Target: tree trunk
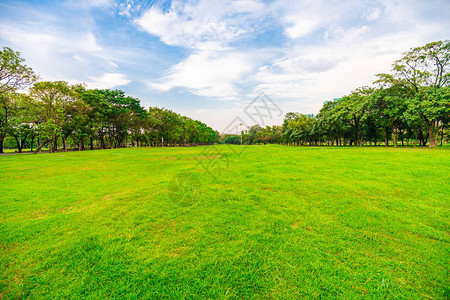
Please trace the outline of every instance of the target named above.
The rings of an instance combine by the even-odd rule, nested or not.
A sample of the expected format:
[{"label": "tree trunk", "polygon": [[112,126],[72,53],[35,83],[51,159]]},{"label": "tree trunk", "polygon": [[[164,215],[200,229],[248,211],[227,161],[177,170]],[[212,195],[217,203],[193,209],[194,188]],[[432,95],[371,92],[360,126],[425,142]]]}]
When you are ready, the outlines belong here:
[{"label": "tree trunk", "polygon": [[90,141],[90,150],[94,150],[93,139],[91,136]]},{"label": "tree trunk", "polygon": [[4,153],[4,149],[3,146],[4,140],[6,136],[6,132],[8,127],[8,107],[5,106],[4,109],[5,113],[4,117],[5,119],[4,124],[4,128],[3,132],[0,133],[0,153]]},{"label": "tree trunk", "polygon": [[439,129],[439,122],[435,120],[431,120],[426,122],[427,130],[427,135],[429,139],[429,147],[435,147],[437,146],[437,142],[436,133],[438,133]]},{"label": "tree trunk", "polygon": [[16,135],[12,134],[16,141],[17,147],[19,153],[22,153],[25,142],[28,136],[28,133],[30,132],[26,132],[24,137],[22,138],[20,137],[19,139]]},{"label": "tree trunk", "polygon": [[394,127],[392,130],[393,132],[393,137],[394,147],[397,147],[397,128]]},{"label": "tree trunk", "polygon": [[63,151],[66,152],[67,152],[67,138],[66,137],[62,137],[63,143]]},{"label": "tree trunk", "polygon": [[48,143],[49,149],[49,153],[53,153],[53,147],[51,139]]},{"label": "tree trunk", "polygon": [[35,137],[33,133],[31,136],[30,151],[33,152],[34,141]]},{"label": "tree trunk", "polygon": [[428,133],[429,137],[429,145],[430,149],[432,147],[436,147],[437,145],[437,141],[435,137],[435,133],[434,131],[435,127],[433,126],[434,124],[430,126],[429,127],[429,135]]},{"label": "tree trunk", "polygon": [[427,134],[424,136],[421,130],[422,135],[421,133],[422,138],[423,142],[422,140],[422,146],[425,147],[427,143],[429,134],[427,131]]},{"label": "tree trunk", "polygon": [[22,153],[22,147],[23,149],[21,141],[16,137],[18,136],[13,135],[16,141],[17,147],[19,153]]},{"label": "tree trunk", "polygon": [[4,153],[3,146],[3,144],[5,136],[6,135],[2,134],[0,136],[0,153]]},{"label": "tree trunk", "polygon": [[385,128],[385,147],[388,147],[389,143],[389,133],[388,128]]},{"label": "tree trunk", "polygon": [[35,154],[40,151],[42,147],[43,147],[45,143],[43,143],[39,145],[38,146],[34,152],[33,153]]},{"label": "tree trunk", "polygon": [[51,140],[46,140],[40,144],[39,145],[33,153],[35,154],[39,152],[40,152],[41,149],[48,141],[49,145],[49,149],[51,149]]}]

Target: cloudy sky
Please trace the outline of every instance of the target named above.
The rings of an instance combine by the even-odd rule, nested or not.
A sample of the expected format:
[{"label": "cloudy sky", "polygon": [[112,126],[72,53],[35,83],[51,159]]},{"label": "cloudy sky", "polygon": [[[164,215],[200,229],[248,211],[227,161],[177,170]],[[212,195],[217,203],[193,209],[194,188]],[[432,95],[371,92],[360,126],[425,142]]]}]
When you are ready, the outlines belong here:
[{"label": "cloudy sky", "polygon": [[[0,46],[7,46],[21,52],[27,63],[45,80],[65,80],[72,83],[85,82],[90,88],[118,88],[141,100],[143,105],[165,107],[205,122],[220,131],[236,116],[241,116],[243,110],[260,92],[264,92],[285,112],[317,113],[324,101],[341,96],[360,86],[374,82],[374,74],[389,71],[394,60],[399,58],[402,52],[425,43],[450,38],[450,0],[417,1],[413,0],[332,1],[275,0],[271,1],[255,0],[141,1],[89,0],[47,1],[43,0],[15,1],[1,0],[0,5]],[[273,123],[282,122],[275,117]]]}]

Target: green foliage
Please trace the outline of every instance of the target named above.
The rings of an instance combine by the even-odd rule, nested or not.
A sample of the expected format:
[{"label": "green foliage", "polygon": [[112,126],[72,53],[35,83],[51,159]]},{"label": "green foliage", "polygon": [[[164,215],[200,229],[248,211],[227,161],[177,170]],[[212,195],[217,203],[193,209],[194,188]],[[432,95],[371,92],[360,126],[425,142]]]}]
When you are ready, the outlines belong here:
[{"label": "green foliage", "polygon": [[[341,98],[325,102],[316,118],[309,118],[297,112],[291,112],[287,113],[283,122],[281,134],[271,135],[271,129],[251,128],[247,133],[249,143],[278,143],[302,145],[306,143],[310,145],[334,144],[339,145],[353,144],[361,146],[368,142],[375,145],[382,140],[388,146],[392,136],[394,146],[397,146],[398,140],[403,144],[411,141],[424,146],[428,143],[430,147],[437,146],[440,137],[441,146],[446,135],[449,139],[448,131],[450,114],[449,85],[450,41],[438,41],[421,46],[404,53],[402,58],[394,62],[392,74],[377,74],[378,79],[375,83],[377,87],[362,87]],[[229,137],[225,142],[236,143],[236,139]]]},{"label": "green foliage", "polygon": [[236,145],[241,144],[241,136],[239,135],[226,135],[225,139],[225,143],[230,144],[234,144]]},{"label": "green foliage", "polygon": [[35,82],[38,78],[32,69],[24,64],[25,60],[21,57],[19,52],[14,51],[8,47],[4,47],[0,52],[0,95],[9,92],[14,92],[18,89],[26,86]]},{"label": "green foliage", "polygon": [[19,96],[15,93],[17,89],[22,88],[36,81],[38,78],[31,68],[27,67],[24,63],[24,59],[20,57],[20,53],[12,50],[12,49],[4,46],[0,53],[0,153],[3,153],[3,142],[8,132],[11,132],[12,128],[10,119],[13,115],[13,112],[16,107],[15,99]]},{"label": "green foliage", "polygon": [[312,118],[306,116],[302,114],[298,114],[288,113],[285,118],[284,122],[285,130],[286,128],[285,135],[287,136],[288,140],[298,144],[310,141],[311,135],[311,130],[313,121]]},{"label": "green foliage", "polygon": [[395,62],[393,68],[393,76],[381,75],[381,80],[393,86],[398,85],[408,90],[407,109],[405,118],[409,121],[411,126],[424,127],[427,132],[430,142],[430,147],[437,145],[437,139],[440,125],[444,127],[447,125],[442,124],[450,113],[446,95],[448,92],[450,73],[448,69],[450,61],[450,41],[444,41],[432,42],[420,47],[414,48],[404,54],[403,58]]},{"label": "green foliage", "polygon": [[[3,97],[8,103],[11,117],[14,99],[19,98],[28,99],[23,103],[26,103],[27,120],[24,124],[29,125],[31,136],[41,142],[34,152],[38,151],[47,143],[51,152],[55,151],[59,141],[62,141],[64,151],[68,148],[67,141],[77,145],[79,150],[85,150],[85,143],[90,142],[90,149],[94,149],[94,143],[101,149],[132,146],[185,145],[211,144],[217,141],[216,132],[202,122],[182,116],[170,110],[162,108],[151,108],[147,112],[140,104],[140,100],[126,95],[122,90],[89,90],[83,85],[70,85],[63,81],[39,82],[34,84],[30,91],[29,96],[10,93]],[[16,137],[15,131],[10,128],[9,133]]]},{"label": "green foliage", "polygon": [[[20,153],[25,143],[33,149],[34,139],[38,141],[36,152],[48,144],[50,153],[56,151],[60,141],[66,151],[69,143],[77,145],[79,150],[85,150],[85,143],[89,141],[91,150],[96,146],[103,149],[132,146],[185,145],[211,144],[217,141],[216,132],[203,123],[180,115],[168,109],[151,108],[147,112],[141,105],[139,99],[128,96],[122,90],[91,90],[86,88],[84,84],[69,85],[66,81],[45,81],[35,83],[31,88],[28,96],[16,94],[15,90],[37,81],[37,77],[31,69],[23,64],[24,60],[19,53],[5,47],[0,52],[0,153],[3,153],[3,143],[8,133],[17,140],[17,147]],[[21,105],[20,111],[27,113],[18,115],[17,103],[19,98],[26,98],[25,105]],[[22,134],[26,135],[22,142]]]},{"label": "green foliage", "polygon": [[[448,140],[450,108],[449,83],[450,41],[437,41],[405,52],[402,58],[394,62],[391,74],[377,74],[376,87],[362,87],[334,101],[325,102],[316,119],[293,111],[287,113],[281,126],[252,126],[238,135],[223,135],[220,141],[231,144],[252,144],[271,143],[305,145],[362,145],[367,143],[377,145],[382,139],[387,147],[393,138],[393,145],[397,147],[398,141],[433,147]],[[32,70],[23,65],[19,54],[5,47],[2,53],[2,64],[16,72],[18,83],[8,88],[7,92],[0,93],[0,153],[7,133],[16,139],[19,152],[23,146],[19,138],[24,131],[31,140],[31,148],[35,137],[41,142],[37,150],[47,144],[51,153],[62,140],[65,151],[68,143],[77,145],[79,150],[85,150],[85,143],[89,141],[91,150],[95,147],[104,149],[133,146],[180,146],[212,144],[218,142],[218,134],[204,123],[178,114],[170,109],[151,107],[146,111],[141,105],[139,99],[128,96],[122,90],[88,90],[83,84],[71,85],[63,81],[35,83],[30,92],[30,100],[25,110],[27,117],[14,118],[16,98],[21,98],[15,92],[15,87],[26,85],[36,79]]]}]

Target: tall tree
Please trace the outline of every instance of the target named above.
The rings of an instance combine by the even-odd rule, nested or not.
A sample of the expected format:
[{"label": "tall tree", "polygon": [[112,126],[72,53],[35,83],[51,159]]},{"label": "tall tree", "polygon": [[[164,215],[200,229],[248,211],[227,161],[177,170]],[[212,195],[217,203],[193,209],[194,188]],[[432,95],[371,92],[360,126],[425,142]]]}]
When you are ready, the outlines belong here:
[{"label": "tall tree", "polygon": [[446,111],[441,108],[446,106],[446,92],[439,90],[449,86],[450,80],[449,66],[450,60],[450,40],[429,43],[423,46],[414,48],[407,52],[405,52],[403,57],[395,62],[393,66],[393,75],[388,75],[382,74],[385,80],[389,82],[393,85],[403,86],[409,93],[407,114],[409,114],[409,119],[416,121],[416,117],[420,117],[424,124],[430,140],[429,144],[431,148],[437,145],[437,137],[442,120],[442,116]]},{"label": "tall tree", "polygon": [[362,87],[353,92],[349,95],[344,97],[338,101],[337,112],[337,116],[353,128],[355,135],[355,145],[357,142],[359,146],[362,146],[361,132],[362,128],[361,120],[366,112],[367,110],[367,100],[373,91],[373,89],[366,87]]},{"label": "tall tree", "polygon": [[385,146],[388,146],[389,135],[392,133],[395,147],[397,146],[397,140],[403,121],[407,106],[408,93],[403,86],[397,84],[393,84],[389,86],[382,86],[374,91],[374,93],[368,99],[368,111],[365,120],[373,120],[375,128],[376,126],[384,130],[385,138]]},{"label": "tall tree", "polygon": [[38,78],[32,69],[24,64],[24,59],[20,57],[20,53],[15,51],[8,47],[4,47],[0,52],[0,153],[3,153],[3,142],[8,130],[10,129],[9,124],[10,112],[13,98],[15,97],[14,92],[18,89],[22,88],[35,82]]},{"label": "tall tree", "polygon": [[38,117],[38,131],[41,139],[41,143],[35,151],[36,154],[44,145],[48,143],[50,153],[57,150],[57,140],[63,133],[62,129],[67,119],[67,114],[71,106],[75,100],[72,87],[66,81],[59,81],[51,82],[47,81],[35,83],[30,90],[30,95],[34,100],[34,104],[39,114]]},{"label": "tall tree", "polygon": [[25,94],[19,93],[13,93],[13,97],[11,97],[11,108],[9,114],[10,121],[8,128],[7,133],[11,136],[16,140],[17,148],[18,152],[21,153],[25,143],[27,137],[33,135],[33,128],[34,126],[33,121],[35,116],[32,112],[32,110],[29,105],[29,96]]}]

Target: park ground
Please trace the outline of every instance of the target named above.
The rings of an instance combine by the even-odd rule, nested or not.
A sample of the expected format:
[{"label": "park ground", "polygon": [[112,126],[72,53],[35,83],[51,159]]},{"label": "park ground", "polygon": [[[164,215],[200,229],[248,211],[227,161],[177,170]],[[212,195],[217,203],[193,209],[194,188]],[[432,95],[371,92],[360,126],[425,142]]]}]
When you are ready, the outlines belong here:
[{"label": "park ground", "polygon": [[142,298],[188,299],[201,298],[225,299],[246,298],[276,299],[285,298],[364,299],[388,298],[397,299],[446,299],[450,297],[449,267],[450,247],[449,221],[450,177],[450,149],[362,147],[301,147],[270,145],[245,147],[221,145],[183,148],[135,148],[49,154],[0,156],[0,299],[35,298]]}]

